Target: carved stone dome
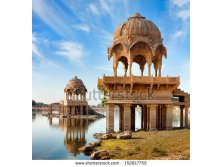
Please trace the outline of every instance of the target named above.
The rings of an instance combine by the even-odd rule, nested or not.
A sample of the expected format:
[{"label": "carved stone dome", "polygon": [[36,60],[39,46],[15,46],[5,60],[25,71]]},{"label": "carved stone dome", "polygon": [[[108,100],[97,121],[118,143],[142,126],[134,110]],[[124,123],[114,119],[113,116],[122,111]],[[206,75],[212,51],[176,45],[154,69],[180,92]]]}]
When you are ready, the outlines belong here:
[{"label": "carved stone dome", "polygon": [[133,37],[140,37],[138,36],[147,37],[151,39],[149,40],[153,40],[156,42],[160,42],[161,40],[161,34],[159,30],[155,24],[149,20],[142,16],[138,13],[135,13],[134,15],[130,17],[125,21],[115,30],[113,38],[114,38],[114,41],[119,39],[120,38],[124,37],[128,38]]},{"label": "carved stone dome", "polygon": [[78,78],[77,77],[76,75],[73,79],[69,80],[69,81],[64,90],[64,92],[72,92],[77,94],[82,93],[83,95],[86,91],[87,93],[87,90],[82,80]]}]

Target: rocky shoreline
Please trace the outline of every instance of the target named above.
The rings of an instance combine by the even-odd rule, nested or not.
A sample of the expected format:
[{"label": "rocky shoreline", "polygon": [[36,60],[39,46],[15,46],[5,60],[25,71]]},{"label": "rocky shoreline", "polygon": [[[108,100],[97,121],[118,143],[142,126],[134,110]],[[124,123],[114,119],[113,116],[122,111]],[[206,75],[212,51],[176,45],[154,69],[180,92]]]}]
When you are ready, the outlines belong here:
[{"label": "rocky shoreline", "polygon": [[99,141],[91,143],[90,142],[88,146],[83,146],[78,149],[78,150],[82,152],[86,155],[90,156],[92,160],[104,160],[111,159],[111,157],[109,153],[105,150],[96,150],[96,147],[98,147],[102,145],[102,140],[115,139],[131,139],[132,137],[132,132],[130,131],[125,131],[120,133],[116,136],[114,136],[110,133],[96,133],[93,135],[95,139],[99,139]]}]

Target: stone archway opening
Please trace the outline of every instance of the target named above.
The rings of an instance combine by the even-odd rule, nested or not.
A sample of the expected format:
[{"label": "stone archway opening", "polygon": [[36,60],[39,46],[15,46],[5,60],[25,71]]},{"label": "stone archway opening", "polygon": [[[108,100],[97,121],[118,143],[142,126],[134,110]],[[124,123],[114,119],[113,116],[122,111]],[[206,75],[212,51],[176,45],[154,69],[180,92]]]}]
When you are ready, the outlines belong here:
[{"label": "stone archway opening", "polygon": [[120,121],[121,116],[120,113],[121,115],[120,110],[120,105],[115,105],[114,108],[114,121],[115,119],[114,124],[114,131],[116,132],[121,131],[121,126],[120,128],[121,123],[121,119]]},{"label": "stone archway opening", "polygon": [[[142,111],[142,107],[144,106],[140,105],[134,105],[133,107],[132,105],[131,116],[131,130],[135,131],[139,129],[141,129],[141,126],[142,122],[141,124],[142,118],[141,119]],[[134,110],[133,108],[134,106]]]},{"label": "stone archway opening", "polygon": [[117,75],[120,76],[127,76],[128,74],[127,75],[128,71],[128,61],[126,57],[125,56],[121,56],[117,61]]},{"label": "stone archway opening", "polygon": [[[136,75],[141,76],[145,75],[144,74],[144,71],[146,63],[146,58],[142,55],[136,55],[133,59],[132,66],[132,70],[133,68],[132,74],[135,74],[133,72],[137,73],[136,74]],[[138,64],[138,68],[139,68],[138,70],[136,65],[135,70],[133,66],[134,63]]]},{"label": "stone archway opening", "polygon": [[[142,127],[142,116],[143,106],[141,105],[135,104],[130,107],[131,109],[131,114],[130,112],[131,120],[130,118],[131,129],[132,131],[136,131]],[[115,132],[122,131],[124,131],[124,120],[125,122],[124,115],[124,109],[122,105],[118,104],[117,104],[115,105],[114,106],[114,126],[113,128]]]}]

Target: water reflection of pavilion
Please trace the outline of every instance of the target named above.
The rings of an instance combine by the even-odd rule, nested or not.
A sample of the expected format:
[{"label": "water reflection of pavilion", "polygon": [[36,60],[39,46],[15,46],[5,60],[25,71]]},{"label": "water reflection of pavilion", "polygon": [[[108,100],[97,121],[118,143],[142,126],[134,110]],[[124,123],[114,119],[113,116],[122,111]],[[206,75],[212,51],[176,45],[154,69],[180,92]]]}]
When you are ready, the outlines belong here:
[{"label": "water reflection of pavilion", "polygon": [[57,126],[63,131],[64,131],[65,136],[64,137],[64,144],[69,152],[74,156],[77,156],[79,153],[78,149],[86,144],[87,141],[85,137],[85,134],[88,129],[90,122],[91,124],[94,120],[89,119],[73,118],[69,119],[65,118],[61,118],[59,119],[59,123],[54,124],[53,122],[53,118],[49,118],[49,122],[51,126]]}]

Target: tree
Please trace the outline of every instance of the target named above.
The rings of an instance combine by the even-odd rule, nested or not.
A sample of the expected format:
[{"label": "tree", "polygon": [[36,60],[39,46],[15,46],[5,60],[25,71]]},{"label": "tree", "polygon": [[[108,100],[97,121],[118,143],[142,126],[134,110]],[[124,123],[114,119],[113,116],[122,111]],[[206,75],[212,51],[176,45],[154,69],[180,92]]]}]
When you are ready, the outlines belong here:
[{"label": "tree", "polygon": [[36,104],[37,104],[35,100],[32,100],[32,106],[36,106]]},{"label": "tree", "polygon": [[103,96],[103,98],[101,100],[101,106],[104,107],[105,103],[106,105],[107,99],[106,97],[109,96],[107,89],[106,91],[104,87],[101,91],[101,92]]}]

